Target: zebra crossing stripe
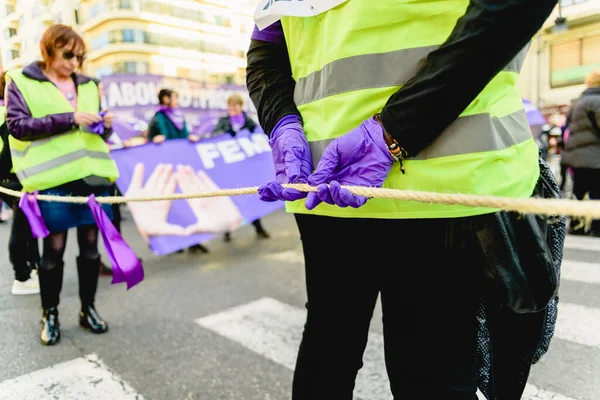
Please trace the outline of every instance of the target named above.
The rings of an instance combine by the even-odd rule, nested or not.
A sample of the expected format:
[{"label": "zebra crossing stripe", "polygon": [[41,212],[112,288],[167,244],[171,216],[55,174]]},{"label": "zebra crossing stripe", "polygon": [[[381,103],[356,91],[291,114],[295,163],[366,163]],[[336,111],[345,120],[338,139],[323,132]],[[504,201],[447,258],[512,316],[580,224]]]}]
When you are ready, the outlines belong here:
[{"label": "zebra crossing stripe", "polygon": [[580,305],[565,303],[559,303],[558,310],[558,319],[556,329],[555,336],[561,339],[580,344],[594,347],[600,349],[600,309],[593,308]]},{"label": "zebra crossing stripe", "polygon": [[565,239],[565,243],[564,247],[567,249],[591,251],[600,252],[600,238],[584,237],[568,235]]},{"label": "zebra crossing stripe", "polygon": [[[271,298],[263,298],[255,301],[195,320],[199,325],[236,342],[246,348],[278,364],[294,370],[297,352],[306,315],[304,310],[294,307]],[[383,348],[383,339],[381,334],[370,332],[368,338],[368,343],[363,358],[363,367],[358,373],[355,390],[355,395],[364,400],[388,400],[391,396],[385,366]],[[527,391],[522,400],[574,400],[552,392],[539,389],[531,385],[527,385]]]},{"label": "zebra crossing stripe", "polygon": [[16,378],[0,382],[0,400],[57,400],[103,400],[107,399],[122,400],[143,400],[142,396],[136,392],[133,388],[108,368],[104,364],[94,353],[87,356],[79,358],[26,374]]},{"label": "zebra crossing stripe", "polygon": [[563,260],[561,271],[561,280],[575,281],[578,282],[594,284],[600,284],[600,263],[593,263]]}]

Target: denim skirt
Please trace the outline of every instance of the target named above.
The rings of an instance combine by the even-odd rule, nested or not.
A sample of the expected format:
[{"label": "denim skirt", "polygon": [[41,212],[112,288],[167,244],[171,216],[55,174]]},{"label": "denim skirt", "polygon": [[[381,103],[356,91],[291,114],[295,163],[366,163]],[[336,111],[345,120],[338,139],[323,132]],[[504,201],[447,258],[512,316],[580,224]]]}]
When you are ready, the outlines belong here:
[{"label": "denim skirt", "polygon": [[[85,225],[95,225],[96,223],[88,204],[81,204],[58,202],[39,201],[39,207],[47,228],[52,233],[66,231],[72,228]],[[51,188],[39,192],[38,194],[60,196],[88,196],[93,193],[96,197],[105,197],[110,196],[109,187],[101,188],[86,186],[76,188],[62,187]],[[109,218],[113,221],[113,213],[111,205],[103,204],[102,208]]]}]

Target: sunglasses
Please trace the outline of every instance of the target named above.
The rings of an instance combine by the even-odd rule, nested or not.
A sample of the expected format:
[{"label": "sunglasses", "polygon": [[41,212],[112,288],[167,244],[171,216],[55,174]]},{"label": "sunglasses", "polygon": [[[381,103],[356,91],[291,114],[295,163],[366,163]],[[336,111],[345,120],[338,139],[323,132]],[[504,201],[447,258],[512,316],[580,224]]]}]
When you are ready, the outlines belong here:
[{"label": "sunglasses", "polygon": [[81,64],[85,61],[86,57],[84,54],[77,55],[72,51],[66,51],[62,53],[65,60],[70,60],[74,58],[76,58],[79,63]]}]

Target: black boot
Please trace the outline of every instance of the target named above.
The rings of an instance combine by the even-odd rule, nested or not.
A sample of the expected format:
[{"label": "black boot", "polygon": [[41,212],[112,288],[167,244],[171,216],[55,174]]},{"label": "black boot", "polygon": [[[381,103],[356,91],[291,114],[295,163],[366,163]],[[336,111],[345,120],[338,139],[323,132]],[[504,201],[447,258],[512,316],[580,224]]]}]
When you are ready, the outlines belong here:
[{"label": "black boot", "polygon": [[105,321],[102,320],[93,306],[84,306],[79,314],[79,323],[81,327],[91,332],[96,334],[100,334],[104,333],[108,331],[108,326]]},{"label": "black boot", "polygon": [[188,249],[190,253],[198,253],[198,252],[206,254],[207,253],[209,253],[209,249],[201,244],[197,244],[188,248]]},{"label": "black boot", "polygon": [[80,326],[93,333],[105,333],[108,329],[108,325],[100,317],[94,307],[95,296],[97,289],[101,261],[99,257],[91,259],[82,257],[77,258],[77,265],[79,281],[79,294],[82,306],[79,315],[79,322]]},{"label": "black boot", "polygon": [[60,293],[62,288],[63,278],[64,263],[54,264],[42,259],[40,267],[38,270],[38,274],[42,307],[45,310],[58,308]]},{"label": "black boot", "polygon": [[263,228],[260,218],[252,222],[253,226],[254,225],[256,232],[258,238],[265,239],[270,238],[270,236],[266,230]]},{"label": "black boot", "polygon": [[42,344],[48,346],[53,345],[58,343],[61,337],[59,328],[58,311],[56,307],[53,307],[43,310],[42,327],[41,335],[40,339]]}]

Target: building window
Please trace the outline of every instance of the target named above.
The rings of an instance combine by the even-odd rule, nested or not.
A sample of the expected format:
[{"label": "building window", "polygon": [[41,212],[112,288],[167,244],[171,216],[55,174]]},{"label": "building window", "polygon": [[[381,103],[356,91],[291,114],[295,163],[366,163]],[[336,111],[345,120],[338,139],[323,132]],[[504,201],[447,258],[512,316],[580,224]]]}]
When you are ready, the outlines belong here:
[{"label": "building window", "polygon": [[210,53],[229,55],[239,55],[241,54],[227,45],[204,40],[194,41],[178,37],[144,31],[140,30],[125,29],[123,30],[115,30],[100,35],[103,37],[108,34],[108,43],[104,39],[96,41],[99,36],[92,39],[92,47],[97,50],[109,44],[126,43],[137,43],[189,50],[195,50]]},{"label": "building window", "polygon": [[134,34],[134,30],[130,29],[126,29],[122,30],[122,36],[123,42],[127,43],[131,43],[135,42]]},{"label": "building window", "polygon": [[16,59],[19,58],[20,54],[21,53],[17,50],[9,49],[6,53],[6,57],[7,61],[11,61]]},{"label": "building window", "polygon": [[108,33],[104,33],[92,39],[91,44],[92,50],[97,50],[104,47],[109,44],[109,35]]},{"label": "building window", "polygon": [[119,0],[119,8],[122,9],[133,9],[133,4],[132,0]]},{"label": "building window", "polygon": [[231,22],[229,18],[217,15],[213,18],[215,18],[215,24],[219,26],[231,27]]},{"label": "building window", "polygon": [[148,73],[149,66],[148,63],[143,62],[129,61],[124,61],[126,62],[121,62],[113,64],[112,68],[112,72],[116,74],[144,74]]},{"label": "building window", "polygon": [[104,11],[105,7],[105,2],[102,0],[90,7],[88,13],[88,18],[90,19],[94,17]]},{"label": "building window", "polygon": [[11,15],[10,14],[15,12],[15,7],[12,5],[6,5],[5,10],[5,16]]},{"label": "building window", "polygon": [[106,65],[108,66],[104,66],[97,69],[95,73],[96,78],[101,78],[104,76],[111,75],[113,72],[113,67],[110,65]]},{"label": "building window", "polygon": [[17,30],[14,28],[7,28],[4,32],[4,36],[5,40],[7,40],[17,35]]},{"label": "building window", "polygon": [[586,75],[593,70],[600,69],[600,35],[595,35],[565,42],[556,43],[551,45],[551,87],[555,88],[576,85],[584,83]]},{"label": "building window", "polygon": [[36,17],[42,13],[43,7],[39,0],[36,0],[33,5],[31,13],[32,17]]}]

